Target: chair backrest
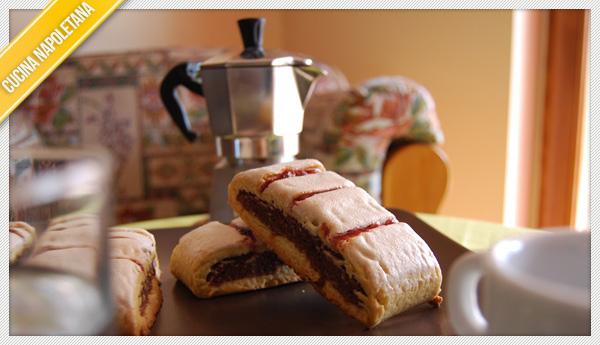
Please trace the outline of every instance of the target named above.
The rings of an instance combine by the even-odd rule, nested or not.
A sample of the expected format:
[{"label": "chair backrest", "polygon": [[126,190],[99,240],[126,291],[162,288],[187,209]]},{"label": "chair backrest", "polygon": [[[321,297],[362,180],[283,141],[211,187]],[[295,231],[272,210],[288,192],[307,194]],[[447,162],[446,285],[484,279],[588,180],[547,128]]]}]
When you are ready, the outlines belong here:
[{"label": "chair backrest", "polygon": [[448,175],[448,160],[444,151],[436,144],[409,143],[398,146],[388,151],[383,170],[382,183],[382,201],[384,206],[390,208],[400,208],[415,212],[435,213],[439,209],[447,187]]},{"label": "chair backrest", "polygon": [[347,90],[326,92],[313,97],[306,111],[302,141],[303,156],[320,159],[328,169],[336,171],[363,188],[387,207],[404,209],[415,212],[435,213],[439,209],[446,190],[448,178],[448,160],[440,145],[444,138],[437,114],[433,97],[423,85],[401,76],[384,76],[371,79]]}]

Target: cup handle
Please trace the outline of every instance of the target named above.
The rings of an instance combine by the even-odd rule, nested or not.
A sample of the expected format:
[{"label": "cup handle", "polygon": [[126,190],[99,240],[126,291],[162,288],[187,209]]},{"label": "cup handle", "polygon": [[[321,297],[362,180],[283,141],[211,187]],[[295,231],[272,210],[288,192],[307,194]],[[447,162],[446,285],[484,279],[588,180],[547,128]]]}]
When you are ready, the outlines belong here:
[{"label": "cup handle", "polygon": [[483,275],[483,271],[482,266],[484,258],[484,254],[480,253],[471,253],[462,256],[456,261],[449,272],[447,297],[448,309],[450,320],[456,332],[461,335],[483,335],[487,333],[488,329],[488,322],[482,314],[479,305],[477,297],[477,286]]}]

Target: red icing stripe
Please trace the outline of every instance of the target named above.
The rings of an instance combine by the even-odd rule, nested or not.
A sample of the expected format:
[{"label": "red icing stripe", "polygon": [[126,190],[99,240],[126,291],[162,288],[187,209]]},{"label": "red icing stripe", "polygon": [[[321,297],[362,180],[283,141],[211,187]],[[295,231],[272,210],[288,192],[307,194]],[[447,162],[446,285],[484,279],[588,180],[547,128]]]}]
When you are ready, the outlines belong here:
[{"label": "red icing stripe", "polygon": [[362,227],[351,229],[343,233],[335,235],[331,240],[332,244],[336,247],[340,242],[345,241],[360,234],[361,233],[369,231],[373,229],[381,226],[394,224],[399,222],[395,218],[391,218],[382,223],[375,223]]},{"label": "red icing stripe", "polygon": [[114,235],[109,235],[108,238],[111,239],[132,239],[131,237]]},{"label": "red icing stripe", "polygon": [[[111,256],[110,259],[117,260],[126,260],[132,262],[138,266],[140,268],[141,272],[145,272],[146,271],[143,265],[139,262],[129,257],[119,256]],[[154,265],[154,261],[152,264]]]},{"label": "red icing stripe", "polygon": [[279,180],[291,177],[301,176],[318,173],[322,171],[320,168],[312,168],[296,169],[292,169],[286,168],[280,172],[266,177],[259,189],[261,193],[272,183]]},{"label": "red icing stripe", "polygon": [[292,201],[292,205],[296,205],[298,203],[315,195],[318,194],[324,193],[344,188],[343,186],[338,186],[329,189],[311,192],[304,193],[300,194],[293,199]]},{"label": "red icing stripe", "polygon": [[328,226],[324,223],[321,226],[321,231],[323,234],[324,238],[328,238],[330,233],[330,230]]}]

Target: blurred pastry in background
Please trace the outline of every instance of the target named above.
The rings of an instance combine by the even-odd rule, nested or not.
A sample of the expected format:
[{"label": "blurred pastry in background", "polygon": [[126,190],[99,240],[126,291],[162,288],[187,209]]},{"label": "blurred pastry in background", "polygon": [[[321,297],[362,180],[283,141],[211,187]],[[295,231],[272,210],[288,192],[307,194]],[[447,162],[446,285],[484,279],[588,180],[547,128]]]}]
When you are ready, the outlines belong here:
[{"label": "blurred pastry in background", "polygon": [[100,231],[100,226],[98,217],[94,215],[82,214],[55,218],[50,221],[47,229],[39,238],[34,247],[31,256],[24,261],[25,265],[55,270],[77,275],[90,280],[96,279],[99,259],[98,250]]},{"label": "blurred pastry in background", "polygon": [[10,264],[14,263],[28,250],[32,247],[36,237],[36,230],[30,225],[24,222],[17,221],[9,223],[9,240]]},{"label": "blurred pastry in background", "polygon": [[110,264],[112,275],[112,287],[115,306],[116,320],[119,333],[125,335],[148,335],[155,322],[163,301],[160,278],[161,274],[158,258],[156,252],[156,243],[153,235],[144,229],[128,228],[110,228],[108,234],[108,243],[110,251]]},{"label": "blurred pastry in background", "polygon": [[[115,321],[118,333],[125,335],[145,335],[149,334],[162,304],[162,292],[160,286],[160,277],[161,273],[156,252],[156,243],[153,235],[144,229],[128,228],[109,228],[107,234],[107,244],[115,317]],[[24,260],[24,265],[65,272],[91,280],[98,279],[99,261],[102,257],[99,246],[101,230],[98,217],[93,215],[80,214],[60,217],[52,219],[48,227],[35,244],[31,256]]]}]

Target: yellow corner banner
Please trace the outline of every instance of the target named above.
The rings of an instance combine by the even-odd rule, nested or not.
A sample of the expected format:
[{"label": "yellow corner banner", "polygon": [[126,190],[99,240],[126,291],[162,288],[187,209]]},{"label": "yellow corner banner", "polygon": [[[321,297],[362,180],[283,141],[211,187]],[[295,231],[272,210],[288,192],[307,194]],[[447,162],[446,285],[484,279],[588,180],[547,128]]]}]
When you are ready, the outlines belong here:
[{"label": "yellow corner banner", "polygon": [[0,52],[0,123],[59,65],[120,5],[125,0],[52,0],[31,23]]}]

